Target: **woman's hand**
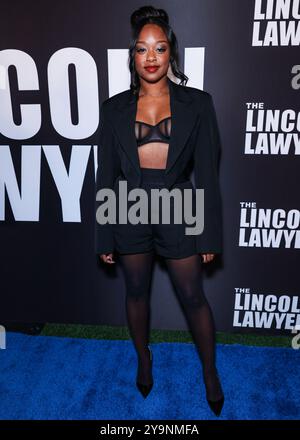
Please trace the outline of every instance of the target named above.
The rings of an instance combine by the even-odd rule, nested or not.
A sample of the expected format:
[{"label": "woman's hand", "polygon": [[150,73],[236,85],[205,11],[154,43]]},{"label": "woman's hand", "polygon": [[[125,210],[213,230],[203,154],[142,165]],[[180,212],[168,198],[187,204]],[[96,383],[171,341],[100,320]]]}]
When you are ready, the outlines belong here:
[{"label": "woman's hand", "polygon": [[203,263],[206,263],[212,261],[215,255],[216,254],[201,254],[203,258]]},{"label": "woman's hand", "polygon": [[110,254],[101,254],[100,256],[100,260],[104,262],[105,263],[109,264],[113,264],[116,262],[113,259],[113,253],[108,253]]}]

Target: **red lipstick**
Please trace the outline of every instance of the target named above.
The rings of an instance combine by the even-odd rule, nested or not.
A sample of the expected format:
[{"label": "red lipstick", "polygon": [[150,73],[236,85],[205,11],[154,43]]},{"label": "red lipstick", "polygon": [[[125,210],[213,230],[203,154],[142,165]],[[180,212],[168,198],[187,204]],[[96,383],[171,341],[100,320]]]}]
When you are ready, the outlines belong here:
[{"label": "red lipstick", "polygon": [[160,66],[147,66],[149,67],[145,67],[145,68],[147,71],[152,73],[157,71],[159,67]]}]

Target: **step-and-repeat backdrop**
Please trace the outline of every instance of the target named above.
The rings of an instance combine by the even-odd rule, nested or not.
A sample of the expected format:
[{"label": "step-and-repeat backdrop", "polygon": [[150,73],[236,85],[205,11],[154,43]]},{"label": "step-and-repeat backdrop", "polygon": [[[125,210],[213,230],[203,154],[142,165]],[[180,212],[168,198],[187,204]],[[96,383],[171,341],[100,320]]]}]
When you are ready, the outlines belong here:
[{"label": "step-and-repeat backdrop", "polygon": [[[130,87],[127,61],[130,36],[130,13],[144,3],[132,0],[48,1],[11,1],[3,0],[0,17],[0,169],[1,293],[0,322],[14,321],[125,325],[125,285],[120,265],[103,265],[94,252],[94,198],[99,130],[99,109],[103,100]],[[165,0],[153,5],[166,9],[179,43],[181,68],[189,78],[188,85],[208,91],[213,95],[222,141],[220,180],[223,200],[224,254],[216,262],[205,265],[204,287],[215,316],[217,330],[242,333],[293,334],[300,323],[299,283],[300,213],[299,179],[300,151],[300,56],[300,11],[299,0]],[[167,329],[186,329],[187,325],[162,257],[157,257],[151,286],[152,328]]]}]

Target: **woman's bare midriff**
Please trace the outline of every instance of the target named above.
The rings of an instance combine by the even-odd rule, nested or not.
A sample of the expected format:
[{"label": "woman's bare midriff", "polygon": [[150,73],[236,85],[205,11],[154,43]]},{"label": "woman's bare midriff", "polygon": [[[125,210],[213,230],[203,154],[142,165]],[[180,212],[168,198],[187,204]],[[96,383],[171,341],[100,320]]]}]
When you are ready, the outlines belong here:
[{"label": "woman's bare midriff", "polygon": [[167,143],[159,142],[150,142],[150,143],[142,145],[138,148],[138,152],[140,165],[141,168],[148,168],[165,169],[167,164],[168,150],[169,146]]}]

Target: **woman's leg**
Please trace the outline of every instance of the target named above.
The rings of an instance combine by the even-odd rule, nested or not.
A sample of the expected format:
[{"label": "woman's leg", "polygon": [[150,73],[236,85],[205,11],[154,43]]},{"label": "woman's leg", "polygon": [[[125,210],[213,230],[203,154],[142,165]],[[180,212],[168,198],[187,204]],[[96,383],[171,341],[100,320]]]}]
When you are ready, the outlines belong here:
[{"label": "woman's leg", "polygon": [[154,255],[153,251],[148,253],[128,254],[120,254],[120,260],[123,270],[126,286],[126,309],[129,331],[139,358],[138,381],[144,384],[149,384],[152,380],[151,366],[148,347],[149,339],[149,318],[150,310],[149,291],[151,279]]},{"label": "woman's leg", "polygon": [[215,329],[212,311],[203,291],[202,278],[202,263],[200,254],[196,254],[186,258],[180,259],[176,259],[166,258],[167,267],[176,291],[183,306],[188,322],[190,325],[192,335],[202,362],[203,370],[203,376],[206,388],[207,398],[211,400],[217,400],[222,397],[223,393],[217,374],[217,370],[215,364]]}]

